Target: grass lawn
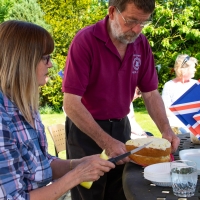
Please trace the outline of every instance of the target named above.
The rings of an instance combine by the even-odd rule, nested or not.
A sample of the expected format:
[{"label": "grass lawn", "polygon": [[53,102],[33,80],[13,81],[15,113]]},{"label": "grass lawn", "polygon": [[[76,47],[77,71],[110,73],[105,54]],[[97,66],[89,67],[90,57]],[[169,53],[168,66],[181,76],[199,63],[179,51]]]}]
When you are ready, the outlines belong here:
[{"label": "grass lawn", "polygon": [[156,137],[161,137],[161,134],[157,127],[149,115],[146,109],[144,108],[134,108],[136,121],[138,122],[143,129],[144,130],[150,132]]},{"label": "grass lawn", "polygon": [[[47,126],[54,124],[58,124],[59,123],[64,124],[65,122],[65,117],[64,113],[60,113],[62,114],[42,114],[41,116],[43,123],[45,126],[46,133],[48,144],[48,150],[51,155],[55,155],[55,153],[53,141],[47,129]],[[161,135],[159,131],[154,123],[148,114],[145,108],[139,108],[141,109],[134,108],[135,112],[136,121],[140,124],[143,129],[152,133],[157,137],[161,137]],[[65,153],[66,155],[65,151],[61,152],[60,151],[59,157],[64,159],[66,158]]]}]

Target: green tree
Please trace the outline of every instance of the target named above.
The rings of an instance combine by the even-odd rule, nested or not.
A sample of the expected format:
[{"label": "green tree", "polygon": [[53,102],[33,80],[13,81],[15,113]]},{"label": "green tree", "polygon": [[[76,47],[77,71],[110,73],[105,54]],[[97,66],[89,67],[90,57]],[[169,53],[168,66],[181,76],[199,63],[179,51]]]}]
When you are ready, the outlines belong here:
[{"label": "green tree", "polygon": [[107,7],[105,2],[100,2],[97,0],[82,0],[78,1],[72,0],[65,1],[65,0],[54,1],[48,0],[40,0],[38,1],[45,14],[45,21],[52,26],[52,33],[55,43],[55,50],[53,55],[53,59],[56,63],[56,67],[52,68],[50,74],[51,79],[45,86],[41,88],[41,105],[47,104],[57,109],[61,108],[63,100],[63,95],[61,91],[62,85],[62,79],[56,74],[64,68],[67,54],[71,42],[76,33],[85,26],[93,24],[99,20],[105,17],[107,11]]},{"label": "green tree", "polygon": [[[173,68],[175,60],[178,54],[187,54],[196,57],[199,61],[200,57],[200,44],[199,46],[200,38],[200,30],[199,32],[200,24],[200,1],[198,0],[177,1],[173,0],[167,1],[162,0],[157,2],[155,11],[153,14],[153,23],[149,27],[145,28],[143,32],[147,37],[152,48],[154,54],[156,65],[160,64],[161,68],[159,72],[159,90],[161,91],[164,83],[170,79],[174,76],[173,70],[170,69]],[[199,67],[195,78],[200,77]]]},{"label": "green tree", "polygon": [[9,14],[7,13],[9,13],[9,9],[13,6],[14,2],[14,0],[0,0],[0,23],[2,23],[7,18]]},{"label": "green tree", "polygon": [[99,3],[98,0],[67,0],[69,1],[63,0],[56,1],[46,0],[38,0],[38,1],[42,8],[45,13],[45,21],[53,27],[53,35],[55,42],[55,55],[58,59],[56,61],[60,66],[64,66],[69,47],[70,43],[77,32],[84,27],[92,24],[103,18],[106,15],[107,9],[106,3]]},{"label": "green tree", "polygon": [[[199,48],[200,34],[199,30],[200,26],[199,20],[200,16],[200,0],[189,0],[185,1],[181,0],[156,0],[156,9],[152,16],[153,22],[151,25],[143,29],[143,32],[147,37],[152,48],[156,64],[162,66],[158,72],[159,78],[159,91],[162,92],[163,84],[175,76],[172,69],[176,58],[178,54],[187,54],[200,60]],[[56,46],[54,56],[58,71],[54,71],[54,76],[61,69],[63,69],[70,44],[74,36],[81,28],[94,23],[103,18],[107,12],[107,4],[102,1],[94,0],[68,0],[67,2],[64,0],[57,0],[53,1],[49,0],[37,0],[45,13],[45,19],[52,27],[52,32]],[[42,89],[42,93],[47,94],[46,90],[49,90],[51,86],[47,86]],[[198,66],[198,70],[196,75],[197,80],[200,76],[200,71]],[[61,88],[61,79],[60,82],[60,87],[56,78],[55,80],[56,84]],[[139,105],[143,105],[140,99]]]},{"label": "green tree", "polygon": [[[52,32],[51,26],[45,22],[44,17],[44,13],[39,5],[36,0],[0,0],[0,22],[2,22],[6,20],[19,20],[31,22],[39,25],[43,27],[49,31]],[[55,109],[61,105],[62,105],[62,94],[60,90],[61,88],[61,81],[58,77],[54,78],[54,73],[50,71],[50,76],[52,76],[54,81],[55,78],[54,84],[53,85],[51,80],[49,84],[51,86],[45,91],[44,96],[41,96],[40,101],[40,105],[43,106],[49,102],[52,102],[52,107],[53,105]],[[57,69],[57,65],[55,64],[56,65],[52,64],[56,67],[54,68]],[[58,86],[57,83],[57,78],[58,80]],[[48,96],[49,94],[49,99],[47,98]],[[59,99],[58,101],[56,100]]]},{"label": "green tree", "polygon": [[[166,82],[175,77],[175,74],[173,69],[175,60],[178,54],[187,54],[196,58],[200,61],[200,34],[199,30],[200,26],[199,20],[200,16],[200,0],[175,1],[177,0],[156,0],[156,8],[152,16],[153,23],[142,31],[147,37],[152,48],[155,60],[156,65],[160,65],[161,68],[157,68],[159,83],[158,88],[161,94],[163,86]],[[137,99],[134,102],[134,106],[140,107],[145,105],[144,104],[142,99]],[[198,65],[195,78],[200,80],[200,70]]]},{"label": "green tree", "polygon": [[34,23],[41,26],[50,31],[51,31],[51,26],[45,22],[44,18],[44,14],[40,6],[37,2],[36,0],[16,0],[15,2],[9,10],[6,20],[12,20],[10,19],[26,21]]}]

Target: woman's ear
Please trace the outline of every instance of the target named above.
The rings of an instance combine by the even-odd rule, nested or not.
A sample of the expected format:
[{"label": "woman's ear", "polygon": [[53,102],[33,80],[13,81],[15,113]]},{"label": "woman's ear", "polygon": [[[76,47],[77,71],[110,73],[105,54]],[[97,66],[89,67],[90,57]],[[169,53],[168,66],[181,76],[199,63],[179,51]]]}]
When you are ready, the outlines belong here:
[{"label": "woman's ear", "polygon": [[110,6],[108,9],[108,11],[109,19],[113,20],[114,18],[115,7],[114,6]]}]

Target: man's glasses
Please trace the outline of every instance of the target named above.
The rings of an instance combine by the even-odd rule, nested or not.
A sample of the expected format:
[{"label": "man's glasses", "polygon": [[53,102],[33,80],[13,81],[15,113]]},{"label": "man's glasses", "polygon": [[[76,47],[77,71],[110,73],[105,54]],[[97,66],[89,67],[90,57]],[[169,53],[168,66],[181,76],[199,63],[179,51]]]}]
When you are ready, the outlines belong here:
[{"label": "man's glasses", "polygon": [[191,56],[186,56],[181,65],[181,67],[182,69],[186,62],[187,63],[189,61],[190,57]]},{"label": "man's glasses", "polygon": [[50,61],[51,57],[51,55],[45,55],[47,56],[42,56],[42,60],[43,60],[45,65],[48,65]]},{"label": "man's glasses", "polygon": [[145,21],[133,20],[128,20],[124,18],[122,14],[117,7],[115,7],[118,12],[121,16],[124,21],[126,26],[132,28],[139,24],[141,28],[145,28],[144,27],[149,25],[152,21],[150,20]]}]

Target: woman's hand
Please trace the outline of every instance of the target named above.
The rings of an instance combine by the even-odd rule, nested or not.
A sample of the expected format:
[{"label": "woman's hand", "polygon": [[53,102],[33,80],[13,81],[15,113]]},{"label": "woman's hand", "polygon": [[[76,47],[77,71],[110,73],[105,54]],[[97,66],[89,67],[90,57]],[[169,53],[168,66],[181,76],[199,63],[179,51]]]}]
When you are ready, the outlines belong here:
[{"label": "woman's hand", "polygon": [[95,181],[99,179],[100,177],[104,175],[104,173],[109,171],[113,168],[115,168],[115,165],[112,163],[108,161],[104,160],[100,158],[100,155],[91,155],[93,156],[89,156],[82,158],[80,164],[75,167],[75,174],[79,180],[79,182]]}]

